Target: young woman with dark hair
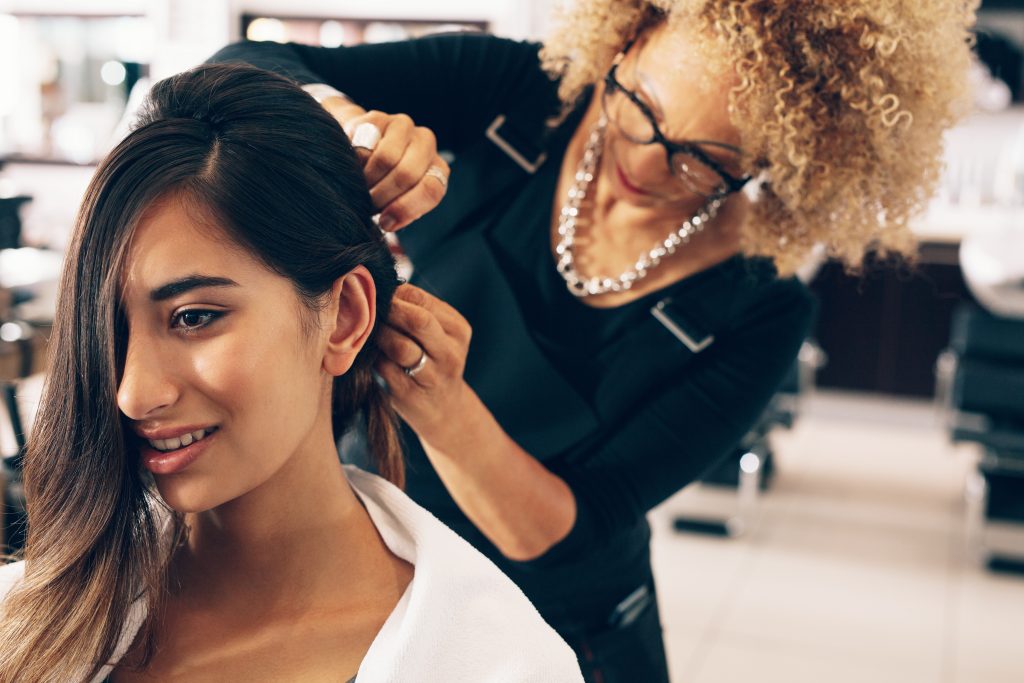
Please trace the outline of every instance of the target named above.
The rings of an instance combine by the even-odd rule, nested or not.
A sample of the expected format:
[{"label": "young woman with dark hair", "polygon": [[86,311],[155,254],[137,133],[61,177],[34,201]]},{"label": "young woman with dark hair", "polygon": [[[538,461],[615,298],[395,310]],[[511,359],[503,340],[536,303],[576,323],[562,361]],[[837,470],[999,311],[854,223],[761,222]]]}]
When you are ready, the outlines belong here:
[{"label": "young woman with dark hair", "polygon": [[[403,475],[393,419],[371,369],[378,356],[377,329],[402,302],[393,260],[371,216],[373,209],[360,164],[338,123],[297,86],[279,76],[248,66],[204,66],[156,84],[135,130],[101,163],[82,205],[61,285],[50,370],[24,465],[29,526],[23,561],[0,567],[0,682],[186,680],[414,681],[581,681],[573,653],[545,623],[519,590],[488,561],[399,490]],[[358,415],[364,421],[379,477],[339,464],[336,438]]]}]

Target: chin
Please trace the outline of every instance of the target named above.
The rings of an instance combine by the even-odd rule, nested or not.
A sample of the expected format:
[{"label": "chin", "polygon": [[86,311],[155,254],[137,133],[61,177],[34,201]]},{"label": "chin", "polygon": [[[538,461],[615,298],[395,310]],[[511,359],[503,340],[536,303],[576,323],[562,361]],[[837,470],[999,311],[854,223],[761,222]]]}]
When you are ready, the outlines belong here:
[{"label": "chin", "polygon": [[211,486],[204,482],[194,481],[187,481],[184,477],[169,476],[155,477],[157,489],[162,500],[174,511],[183,514],[192,514],[206,512],[227,502],[231,498],[225,498],[223,491]]},{"label": "chin", "polygon": [[665,201],[653,196],[639,196],[627,193],[619,193],[618,198],[622,201],[638,208],[652,208],[665,205]]}]

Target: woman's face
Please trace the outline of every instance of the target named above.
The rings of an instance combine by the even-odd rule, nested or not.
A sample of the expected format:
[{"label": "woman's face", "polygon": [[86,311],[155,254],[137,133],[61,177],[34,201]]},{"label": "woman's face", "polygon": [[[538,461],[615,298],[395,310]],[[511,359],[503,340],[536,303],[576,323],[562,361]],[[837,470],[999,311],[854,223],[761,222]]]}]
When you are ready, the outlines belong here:
[{"label": "woman's face", "polygon": [[[635,93],[654,115],[659,130],[671,142],[713,141],[739,148],[741,135],[729,119],[729,90],[734,85],[735,75],[710,66],[686,30],[661,24],[640,37],[629,50],[619,65],[616,75],[620,84]],[[671,173],[664,147],[656,142],[644,145],[632,141],[628,136],[631,113],[635,115],[637,110],[623,109],[625,121],[617,121],[614,111],[609,113],[611,120],[606,132],[604,158],[601,173],[619,199],[640,206],[653,206],[702,200],[687,183]],[[700,149],[736,178],[743,175],[739,155],[713,145],[701,145]],[[617,94],[618,102],[624,102],[625,95]]]},{"label": "woman's face", "polygon": [[136,232],[122,281],[122,304],[128,324],[127,350],[117,396],[119,406],[138,436],[140,464],[152,473],[163,500],[180,512],[206,511],[264,485],[294,454],[310,448],[330,422],[330,373],[323,368],[329,333],[302,328],[301,304],[290,280],[272,272],[207,221],[196,221],[195,214],[174,197],[160,201],[148,211]]}]

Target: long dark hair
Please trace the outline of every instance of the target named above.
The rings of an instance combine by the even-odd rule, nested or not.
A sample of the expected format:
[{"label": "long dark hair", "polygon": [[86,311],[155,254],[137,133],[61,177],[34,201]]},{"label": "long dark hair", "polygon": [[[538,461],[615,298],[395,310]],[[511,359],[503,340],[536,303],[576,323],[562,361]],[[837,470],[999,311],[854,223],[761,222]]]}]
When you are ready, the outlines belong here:
[{"label": "long dark hair", "polygon": [[[92,677],[112,657],[133,602],[145,598],[151,615],[157,614],[166,579],[166,543],[157,527],[158,496],[125,445],[127,432],[115,398],[128,335],[118,300],[120,274],[132,235],[145,210],[171,192],[208,211],[231,238],[275,272],[291,280],[304,306],[315,311],[338,277],[363,264],[376,282],[377,322],[386,322],[397,280],[393,258],[371,216],[374,211],[360,165],[339,124],[294,83],[266,71],[243,65],[206,65],[157,83],[151,92],[135,129],[101,163],[85,195],[62,277],[48,376],[24,464],[28,519],[25,578],[7,598],[0,629],[0,681],[67,681]],[[333,404],[335,436],[358,414],[365,416],[375,465],[381,474],[401,486],[403,469],[393,414],[371,371],[377,352],[375,330],[351,370],[334,381]],[[142,663],[154,647],[151,622],[140,633]]]}]

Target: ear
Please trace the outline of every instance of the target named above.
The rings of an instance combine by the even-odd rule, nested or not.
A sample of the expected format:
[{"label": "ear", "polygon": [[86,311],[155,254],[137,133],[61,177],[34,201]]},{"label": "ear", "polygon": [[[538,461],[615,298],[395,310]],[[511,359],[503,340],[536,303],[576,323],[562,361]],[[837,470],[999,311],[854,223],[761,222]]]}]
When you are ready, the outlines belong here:
[{"label": "ear", "polygon": [[371,334],[375,323],[376,305],[376,293],[373,278],[365,267],[361,265],[336,280],[331,290],[330,304],[324,312],[323,329],[329,333],[322,363],[324,370],[332,376],[341,376],[349,370]]}]

